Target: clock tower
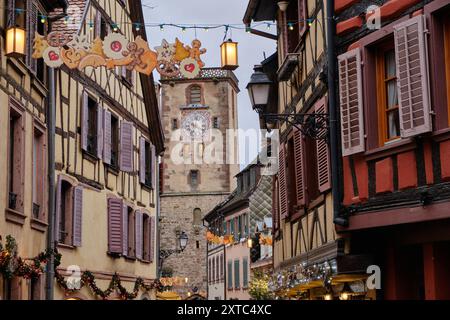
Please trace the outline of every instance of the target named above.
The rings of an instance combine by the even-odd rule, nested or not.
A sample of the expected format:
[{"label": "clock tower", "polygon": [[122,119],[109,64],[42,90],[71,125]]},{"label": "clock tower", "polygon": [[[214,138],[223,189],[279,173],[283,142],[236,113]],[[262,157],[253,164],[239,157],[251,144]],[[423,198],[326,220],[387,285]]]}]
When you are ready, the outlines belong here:
[{"label": "clock tower", "polygon": [[161,261],[162,276],[188,278],[188,283],[174,288],[184,295],[189,291],[206,295],[207,274],[206,269],[206,238],[202,220],[204,215],[227,197],[235,187],[234,176],[239,172],[238,153],[238,140],[234,130],[238,127],[237,108],[238,80],[232,71],[223,70],[219,68],[204,68],[196,79],[176,78],[161,78],[161,94],[162,116],[166,150],[162,161],[160,178],[161,188],[160,221],[160,251],[179,249],[178,236],[184,232],[188,237],[187,245],[183,252],[173,254]]}]

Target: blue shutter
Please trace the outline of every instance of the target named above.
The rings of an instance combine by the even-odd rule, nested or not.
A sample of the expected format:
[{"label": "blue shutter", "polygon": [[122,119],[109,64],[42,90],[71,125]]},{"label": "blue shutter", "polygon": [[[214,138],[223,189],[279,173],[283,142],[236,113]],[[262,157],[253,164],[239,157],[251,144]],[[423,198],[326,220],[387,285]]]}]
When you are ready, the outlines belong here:
[{"label": "blue shutter", "polygon": [[234,288],[236,289],[240,288],[240,262],[239,260],[235,260],[234,263]]},{"label": "blue shutter", "polygon": [[233,275],[232,262],[233,261],[229,260],[227,266],[227,284],[228,289],[232,289],[233,287]]},{"label": "blue shutter", "polygon": [[247,288],[248,286],[248,258],[244,258],[243,261],[243,288]]}]

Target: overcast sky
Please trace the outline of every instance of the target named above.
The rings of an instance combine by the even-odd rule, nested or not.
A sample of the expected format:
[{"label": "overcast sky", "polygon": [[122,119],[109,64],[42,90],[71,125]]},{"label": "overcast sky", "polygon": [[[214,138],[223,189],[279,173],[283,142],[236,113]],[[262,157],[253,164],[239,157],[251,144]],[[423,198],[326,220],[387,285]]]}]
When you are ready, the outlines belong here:
[{"label": "overcast sky", "polygon": [[[249,0],[143,0],[145,21],[147,23],[198,24],[241,24]],[[238,78],[241,91],[238,95],[238,105],[239,127],[243,129],[259,128],[258,117],[251,107],[247,91],[245,88],[253,71],[253,66],[260,63],[264,58],[264,52],[269,56],[276,51],[276,41],[246,33],[245,30],[232,30],[232,39],[239,43],[239,67],[235,72]],[[225,28],[206,31],[197,28],[197,38],[202,41],[202,46],[209,51],[201,57],[208,67],[220,67],[220,45],[224,37]],[[162,32],[159,28],[147,28],[148,39],[151,47],[159,46],[163,38],[172,43],[177,36],[183,43],[188,44],[195,38],[195,31],[188,29],[184,32],[177,28],[166,26]],[[252,145],[249,151],[250,162],[257,154],[256,146]],[[275,26],[268,30],[266,26],[261,26],[260,29],[275,33]],[[242,159],[245,152],[244,146],[240,144],[240,155]],[[159,74],[155,71],[154,76],[159,80]]]}]

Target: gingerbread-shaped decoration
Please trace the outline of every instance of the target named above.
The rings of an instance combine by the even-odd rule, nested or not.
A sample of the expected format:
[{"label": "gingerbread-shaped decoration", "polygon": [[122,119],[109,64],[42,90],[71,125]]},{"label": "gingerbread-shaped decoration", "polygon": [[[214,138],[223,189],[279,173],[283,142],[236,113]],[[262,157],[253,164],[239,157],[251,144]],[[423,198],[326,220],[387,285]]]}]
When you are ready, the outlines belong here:
[{"label": "gingerbread-shaped decoration", "polygon": [[194,39],[191,44],[192,46],[192,48],[188,46],[186,46],[186,49],[189,50],[190,54],[189,57],[192,59],[196,60],[200,68],[203,68],[205,64],[203,62],[201,59],[201,55],[206,53],[208,51],[205,49],[201,49],[202,44],[200,40],[196,39]]}]

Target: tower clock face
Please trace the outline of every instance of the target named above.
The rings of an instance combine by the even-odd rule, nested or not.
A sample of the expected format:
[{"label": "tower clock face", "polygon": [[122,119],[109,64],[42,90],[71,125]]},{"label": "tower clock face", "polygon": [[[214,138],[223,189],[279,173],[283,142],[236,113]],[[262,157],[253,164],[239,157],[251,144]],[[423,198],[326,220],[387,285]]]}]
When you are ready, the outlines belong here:
[{"label": "tower clock face", "polygon": [[209,114],[206,112],[192,112],[187,114],[183,120],[182,125],[183,133],[187,136],[192,139],[202,139],[206,134],[209,129],[210,120],[209,119]]}]

